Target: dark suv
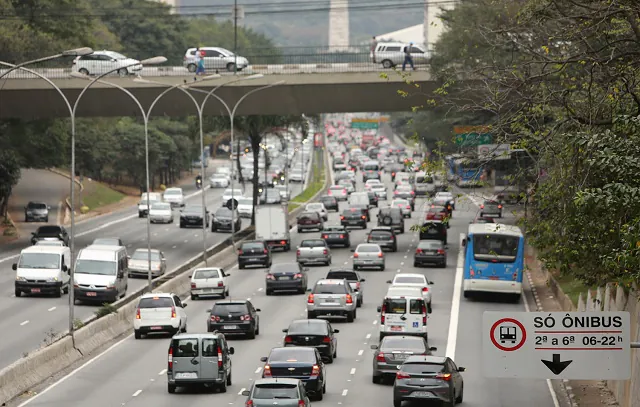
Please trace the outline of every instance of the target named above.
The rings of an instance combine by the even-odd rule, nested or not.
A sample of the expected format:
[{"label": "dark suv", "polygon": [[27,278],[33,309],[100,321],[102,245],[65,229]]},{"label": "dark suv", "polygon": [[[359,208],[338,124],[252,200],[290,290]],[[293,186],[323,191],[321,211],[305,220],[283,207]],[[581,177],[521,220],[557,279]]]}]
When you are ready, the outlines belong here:
[{"label": "dark suv", "polygon": [[233,210],[233,212],[229,209],[225,207],[220,207],[215,213],[212,220],[211,225],[211,231],[216,232],[224,230],[232,231],[232,223],[234,226],[233,231],[237,232],[242,229],[242,221],[239,214],[237,210]]},{"label": "dark suv", "polygon": [[207,332],[221,331],[225,334],[239,334],[244,335],[249,339],[254,339],[256,335],[259,335],[259,317],[257,313],[261,310],[256,309],[249,300],[225,300],[215,302],[212,309],[208,310],[210,316],[207,322]]},{"label": "dark suv", "polygon": [[271,252],[266,243],[262,241],[248,241],[242,243],[241,247],[238,250],[238,265],[239,269],[243,269],[247,266],[259,265],[263,267],[270,267],[272,263],[272,257]]},{"label": "dark suv", "polygon": [[69,246],[69,237],[68,233],[64,227],[59,225],[53,226],[42,226],[38,228],[35,232],[32,232],[31,244],[34,245],[39,241],[44,240],[58,240],[62,241],[65,246]]},{"label": "dark suv", "polygon": [[297,217],[297,221],[298,231],[301,232],[306,231],[312,229],[316,229],[321,232],[324,228],[324,222],[322,218],[318,212],[303,212]]},{"label": "dark suv", "polygon": [[378,226],[386,226],[391,228],[395,231],[399,231],[399,233],[405,233],[404,217],[400,208],[392,207],[386,207],[380,209],[378,215]]},{"label": "dark suv", "polygon": [[364,229],[368,228],[367,227],[367,217],[365,213],[362,209],[356,208],[351,208],[344,210],[340,217],[341,221],[341,225],[345,227],[354,226],[358,226]]},{"label": "dark suv", "polygon": [[389,250],[393,252],[397,252],[397,241],[396,236],[394,230],[390,227],[382,226],[384,227],[379,227],[373,228],[370,232],[367,237],[367,243],[371,243],[378,244],[383,250],[385,249]]},{"label": "dark suv", "polygon": [[[180,228],[184,228],[188,226],[197,226],[202,227],[203,221],[203,213],[202,206],[194,205],[188,205],[183,209],[181,210],[180,217]],[[205,207],[205,212],[206,220],[205,224],[207,228],[210,223],[210,215],[209,211]]]}]

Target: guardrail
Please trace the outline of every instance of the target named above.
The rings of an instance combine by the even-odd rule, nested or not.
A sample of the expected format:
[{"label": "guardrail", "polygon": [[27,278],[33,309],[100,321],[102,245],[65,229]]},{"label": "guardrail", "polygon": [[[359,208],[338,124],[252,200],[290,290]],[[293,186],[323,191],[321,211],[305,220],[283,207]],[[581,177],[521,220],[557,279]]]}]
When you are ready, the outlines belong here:
[{"label": "guardrail", "polygon": [[[0,371],[0,406],[26,391],[68,368],[73,364],[87,357],[111,341],[131,332],[137,304],[134,300],[147,291],[149,287],[144,287],[113,304],[118,310],[101,318],[91,317],[85,321],[85,325],[76,331],[73,338],[67,334],[57,341],[22,358]],[[154,292],[173,292],[183,297],[190,292],[190,283],[189,272],[202,264],[200,254],[166,274],[153,280]],[[211,261],[221,267],[226,268],[236,263],[237,259],[231,243],[231,237],[206,250]],[[251,227],[235,234],[236,242],[253,239],[255,230]],[[331,176],[326,176],[323,188],[306,202],[314,202],[329,187]],[[289,214],[290,228],[295,225],[297,216],[304,207],[300,206]],[[328,169],[328,157],[325,150],[323,157],[323,168]],[[312,159],[308,165],[313,165]]]},{"label": "guardrail", "polygon": [[[239,74],[301,74],[324,73],[375,72],[389,71],[395,67],[400,69],[404,59],[404,52],[398,51],[376,52],[375,61],[368,45],[340,47],[317,46],[311,47],[287,47],[238,50],[238,55],[248,60],[249,66],[240,70]],[[181,55],[179,59],[171,58],[167,66],[145,67],[140,71],[128,73],[151,77],[176,76],[193,76],[195,70],[193,62],[183,60]],[[78,71],[79,65],[74,68],[73,58],[68,57],[33,65],[28,67],[52,79],[69,79],[73,68]],[[233,63],[237,60],[231,57],[227,59],[205,60],[207,74],[218,73],[224,75],[234,75]],[[425,69],[430,51],[414,54],[414,64],[420,69]],[[5,78],[12,79],[33,79],[38,77],[23,71],[14,71]],[[92,66],[83,66],[91,73],[101,73],[92,71]],[[0,70],[1,75],[7,70]],[[109,66],[109,70],[116,66]],[[38,57],[34,54],[34,59]]]}]

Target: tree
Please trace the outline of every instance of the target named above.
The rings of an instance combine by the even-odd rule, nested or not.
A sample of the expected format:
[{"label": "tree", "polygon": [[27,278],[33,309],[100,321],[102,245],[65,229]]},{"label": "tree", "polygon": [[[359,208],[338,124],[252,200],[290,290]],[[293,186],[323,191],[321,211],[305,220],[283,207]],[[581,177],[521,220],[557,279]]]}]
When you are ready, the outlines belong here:
[{"label": "tree", "polygon": [[11,150],[0,150],[0,214],[6,218],[8,206],[8,200],[11,195],[12,189],[17,183],[20,177],[20,166],[16,156]]}]

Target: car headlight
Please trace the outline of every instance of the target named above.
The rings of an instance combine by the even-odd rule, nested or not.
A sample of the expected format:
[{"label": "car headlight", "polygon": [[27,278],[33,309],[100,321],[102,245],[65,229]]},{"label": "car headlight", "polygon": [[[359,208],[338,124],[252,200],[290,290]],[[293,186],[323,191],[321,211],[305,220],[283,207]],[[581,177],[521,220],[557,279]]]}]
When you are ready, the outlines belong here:
[{"label": "car headlight", "polygon": [[16,281],[24,281],[22,282],[26,281],[26,278],[17,276],[16,279]]},{"label": "car headlight", "polygon": [[58,278],[56,277],[51,277],[53,278],[49,278],[45,281],[50,282],[57,282],[58,280]]}]

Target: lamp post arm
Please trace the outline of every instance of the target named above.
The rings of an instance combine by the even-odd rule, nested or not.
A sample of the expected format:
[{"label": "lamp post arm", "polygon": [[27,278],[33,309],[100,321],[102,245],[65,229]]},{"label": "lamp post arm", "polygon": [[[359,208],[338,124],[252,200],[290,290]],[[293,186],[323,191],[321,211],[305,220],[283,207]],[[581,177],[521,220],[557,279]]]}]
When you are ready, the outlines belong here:
[{"label": "lamp post arm", "polygon": [[[57,55],[49,56],[29,61],[24,62],[19,64],[14,64],[2,63],[2,65],[9,67],[9,70],[1,75],[0,74],[0,79],[6,76],[12,72],[20,69],[31,64],[35,64],[40,62],[44,62],[62,57],[65,54],[55,54]],[[32,71],[26,71],[40,77],[40,78],[44,78],[42,76]]]},{"label": "lamp post arm", "polygon": [[257,92],[276,86],[280,85],[282,82],[277,82],[271,84],[260,87],[259,87],[248,92],[241,97],[235,105],[230,115],[231,116],[235,116],[236,112],[237,109],[244,100],[251,95]]}]

